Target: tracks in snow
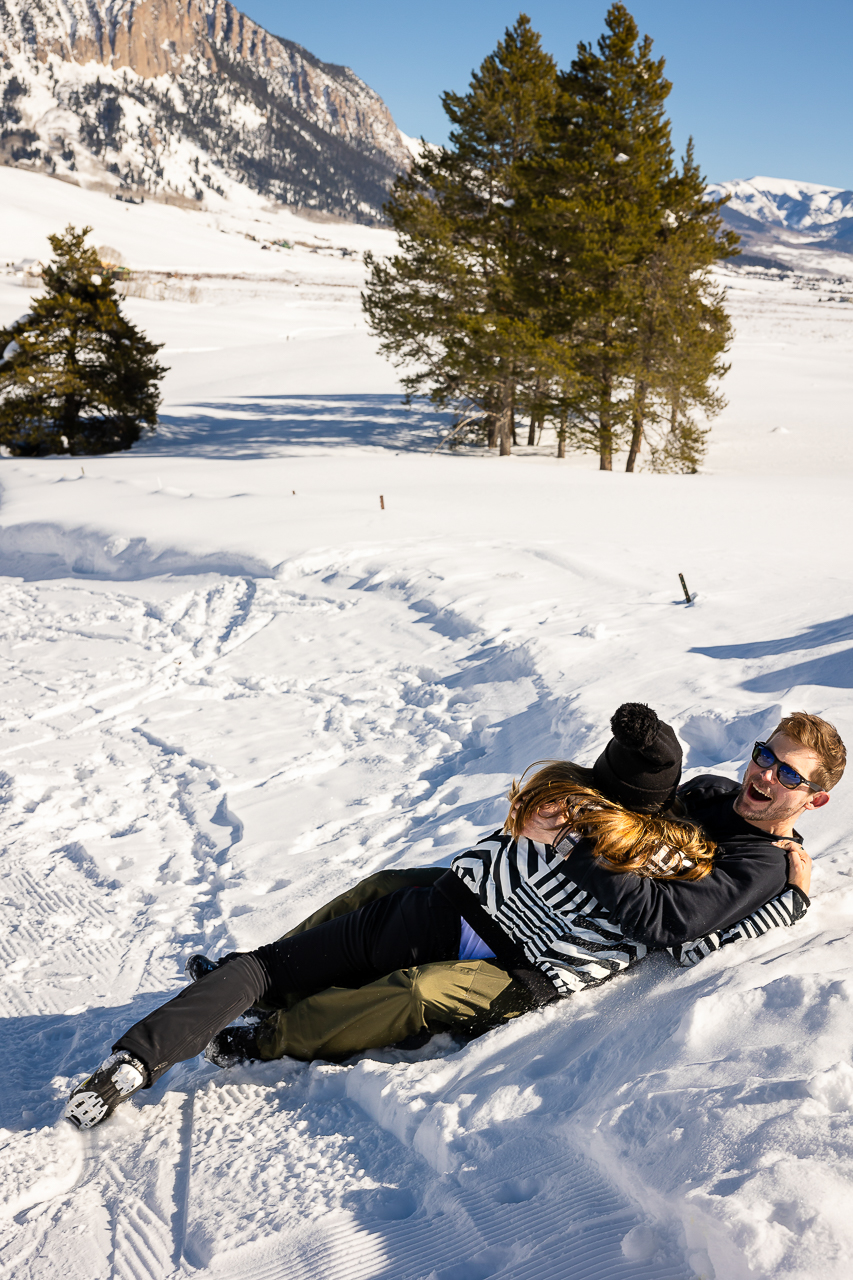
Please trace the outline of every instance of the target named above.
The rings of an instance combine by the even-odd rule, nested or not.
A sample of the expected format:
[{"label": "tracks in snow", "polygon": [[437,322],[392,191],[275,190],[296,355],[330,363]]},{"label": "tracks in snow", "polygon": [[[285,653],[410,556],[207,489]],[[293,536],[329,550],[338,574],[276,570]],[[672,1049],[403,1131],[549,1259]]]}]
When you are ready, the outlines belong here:
[{"label": "tracks in snow", "polygon": [[[562,1148],[532,1182],[485,1171],[473,1181],[434,1173],[328,1083],[336,1074],[286,1063],[227,1076],[187,1063],[92,1136],[69,1135],[87,1154],[71,1181],[44,1172],[66,1161],[69,1137],[56,1121],[72,1078],[95,1065],[118,1032],[176,989],[189,950],[219,951],[270,940],[318,903],[381,864],[440,860],[501,816],[505,773],[537,755],[552,734],[553,711],[527,654],[429,602],[430,576],[337,570],[290,582],[212,577],[196,582],[6,584],[4,705],[11,710],[2,747],[3,901],[7,982],[0,996],[5,1022],[0,1068],[12,1087],[2,1118],[9,1147],[29,1153],[16,1167],[23,1208],[0,1240],[0,1262],[29,1275],[30,1259],[64,1256],[67,1280],[137,1279],[214,1271],[218,1277],[312,1276],[334,1270],[342,1279],[482,1280],[491,1275],[591,1280],[621,1267],[619,1241],[636,1219],[585,1163]],[[558,1184],[565,1178],[577,1193],[570,1213],[561,1203]],[[482,759],[496,748],[498,774],[483,773]],[[682,1273],[655,1268],[635,1275],[666,1280]],[[453,1052],[450,1043],[429,1046],[420,1056]]]},{"label": "tracks in snow", "polygon": [[[286,1208],[294,1179],[283,1177],[278,1191],[285,1207],[273,1213],[259,1208],[269,1196],[258,1196],[255,1228],[243,1224],[215,1249],[220,1188],[194,1193],[195,1223],[191,1217],[189,1262],[200,1268],[194,1276],[231,1280],[312,1280],[322,1274],[349,1280],[486,1280],[491,1276],[514,1280],[598,1280],[627,1274],[622,1241],[642,1220],[583,1155],[538,1128],[535,1159],[511,1139],[455,1176],[429,1174],[411,1152],[382,1150],[358,1110],[329,1096],[316,1086],[323,1077],[304,1070],[292,1078],[286,1096],[253,1117],[253,1095],[265,1090],[249,1086],[227,1099],[212,1085],[203,1094],[202,1110],[218,1115],[231,1130],[260,1122],[269,1148],[286,1153],[285,1168],[299,1170],[303,1178],[313,1170],[316,1189],[305,1186],[305,1199],[316,1199],[317,1186],[327,1199],[324,1216],[306,1221]],[[691,1273],[670,1241],[658,1241],[653,1260],[631,1259],[630,1280],[687,1280]],[[269,1191],[269,1177],[260,1177],[256,1155],[239,1142],[233,1146],[231,1194],[239,1195],[251,1183]],[[339,1140],[330,1155],[323,1148],[330,1128],[347,1135],[348,1151],[364,1159],[366,1146],[372,1157],[364,1170],[353,1164]],[[210,1155],[199,1155],[197,1172],[203,1186]],[[383,1184],[370,1177],[370,1164],[383,1169]],[[300,1147],[300,1129],[310,1141]]]}]

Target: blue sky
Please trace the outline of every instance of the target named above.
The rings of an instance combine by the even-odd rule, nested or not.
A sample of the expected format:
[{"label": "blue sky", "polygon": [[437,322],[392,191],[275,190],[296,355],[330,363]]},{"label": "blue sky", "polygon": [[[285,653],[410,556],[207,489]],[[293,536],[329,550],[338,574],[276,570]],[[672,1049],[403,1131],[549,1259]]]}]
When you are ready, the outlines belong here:
[{"label": "blue sky", "polygon": [[[665,56],[673,90],[669,102],[676,146],[680,152],[692,132],[700,164],[710,180],[767,175],[853,188],[853,0],[712,0],[636,0],[628,5],[643,32],[653,36],[656,56]],[[348,64],[384,98],[401,130],[439,142],[446,138],[446,126],[438,95],[445,89],[464,90],[471,74],[520,12],[516,5],[499,0],[423,0],[418,4],[387,0],[317,0],[312,4],[291,5],[277,0],[237,0],[238,6],[273,33],[298,41],[324,61]],[[525,9],[560,65],[569,65],[579,40],[595,40],[603,29],[607,0],[530,0]]]}]

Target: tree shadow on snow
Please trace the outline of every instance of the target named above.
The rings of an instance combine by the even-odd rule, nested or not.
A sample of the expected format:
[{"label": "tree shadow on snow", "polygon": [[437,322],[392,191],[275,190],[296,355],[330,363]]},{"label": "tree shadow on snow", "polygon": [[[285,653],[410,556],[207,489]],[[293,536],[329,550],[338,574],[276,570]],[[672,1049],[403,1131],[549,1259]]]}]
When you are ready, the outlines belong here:
[{"label": "tree shadow on snow", "polygon": [[304,454],[306,446],[324,449],[356,445],[383,450],[428,453],[440,443],[439,431],[447,431],[453,417],[423,403],[406,407],[398,394],[354,394],[245,397],[229,402],[215,401],[186,407],[188,411],[162,414],[155,436],[135,446],[134,454],[220,458],[261,458],[286,455],[294,449]]},{"label": "tree shadow on snow", "polygon": [[847,650],[830,656],[800,663],[744,681],[741,687],[752,692],[778,692],[797,685],[805,686],[809,685],[853,689],[853,650]]},{"label": "tree shadow on snow", "polygon": [[[853,689],[853,648],[800,662],[769,672],[765,672],[742,682],[741,687],[751,692],[762,693],[775,693],[797,685],[810,685]],[[692,648],[690,652],[699,653],[717,659],[757,659],[817,648],[853,639],[853,614],[841,618],[814,625],[799,635],[761,642]]]},{"label": "tree shadow on snow", "polygon": [[718,659],[727,659],[731,658],[750,659],[767,657],[816,648],[853,639],[853,614],[841,618],[813,625],[800,634],[773,640],[704,647],[698,645],[689,651]]}]

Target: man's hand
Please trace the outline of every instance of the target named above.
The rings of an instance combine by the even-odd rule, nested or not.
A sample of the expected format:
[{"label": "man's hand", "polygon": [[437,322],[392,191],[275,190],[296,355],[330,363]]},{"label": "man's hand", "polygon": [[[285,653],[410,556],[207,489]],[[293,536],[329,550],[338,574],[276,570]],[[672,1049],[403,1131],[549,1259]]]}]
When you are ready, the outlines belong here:
[{"label": "man's hand", "polygon": [[808,896],[810,887],[812,859],[802,846],[791,840],[785,839],[773,842],[776,846],[786,850],[788,859],[788,882],[799,888]]}]

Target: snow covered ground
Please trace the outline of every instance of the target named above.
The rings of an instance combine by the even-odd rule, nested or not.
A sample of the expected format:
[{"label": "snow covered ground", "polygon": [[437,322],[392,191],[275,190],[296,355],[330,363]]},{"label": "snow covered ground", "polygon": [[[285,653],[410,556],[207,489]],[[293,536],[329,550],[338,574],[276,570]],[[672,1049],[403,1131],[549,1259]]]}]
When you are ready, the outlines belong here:
[{"label": "snow covered ground", "polygon": [[[417,1052],[375,1052],[341,1066],[284,1061],[221,1072],[198,1061],[182,1065],[88,1136],[60,1121],[65,1095],[121,1030],[183,985],[183,958],[266,942],[357,879],[382,866],[438,865],[501,821],[508,780],[537,757],[594,758],[619,701],[645,699],[679,728],[691,772],[739,773],[754,738],[799,706],[827,716],[853,742],[853,616],[849,587],[853,309],[838,288],[744,273],[727,275],[738,337],[705,475],[601,475],[589,456],[556,461],[549,446],[510,457],[434,454],[436,415],[401,407],[393,371],[377,357],[357,306],[364,248],[388,249],[388,233],[247,207],[227,218],[151,204],[132,208],[39,176],[0,168],[0,261],[45,256],[45,232],[84,220],[137,269],[174,273],[163,298],[128,298],[127,312],[166,348],[166,402],[159,434],[124,457],[2,461],[3,854],[2,1217],[0,1264],[11,1277],[107,1278],[477,1280],[719,1279],[846,1280],[853,1243],[847,1192],[853,1169],[853,901],[850,781],[801,827],[817,864],[807,919],[682,971],[656,956],[624,978],[467,1044],[440,1037]],[[28,297],[12,276],[0,277],[0,320],[25,312]],[[244,232],[307,245],[264,251]],[[698,597],[690,608],[680,599],[679,570]]]}]

